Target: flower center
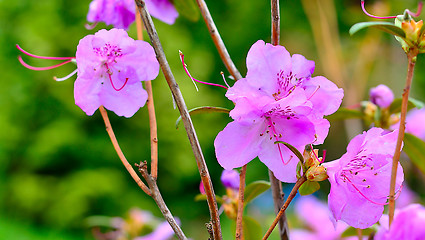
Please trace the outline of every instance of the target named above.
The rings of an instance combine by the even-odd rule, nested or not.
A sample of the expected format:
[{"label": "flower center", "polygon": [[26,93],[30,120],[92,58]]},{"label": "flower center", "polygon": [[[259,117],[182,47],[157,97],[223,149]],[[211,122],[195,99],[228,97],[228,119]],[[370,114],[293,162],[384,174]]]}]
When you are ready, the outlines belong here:
[{"label": "flower center", "polygon": [[106,43],[103,47],[99,48],[93,48],[93,52],[94,50],[95,54],[104,59],[103,61],[106,63],[111,63],[116,62],[116,58],[118,58],[122,56],[122,49],[117,46],[109,44],[111,43]]},{"label": "flower center", "polygon": [[288,96],[290,94],[291,94],[294,89],[302,84],[304,80],[304,78],[298,78],[291,72],[288,73],[290,74],[285,74],[283,70],[280,70],[277,74],[278,91],[272,95],[275,99],[277,101]]}]

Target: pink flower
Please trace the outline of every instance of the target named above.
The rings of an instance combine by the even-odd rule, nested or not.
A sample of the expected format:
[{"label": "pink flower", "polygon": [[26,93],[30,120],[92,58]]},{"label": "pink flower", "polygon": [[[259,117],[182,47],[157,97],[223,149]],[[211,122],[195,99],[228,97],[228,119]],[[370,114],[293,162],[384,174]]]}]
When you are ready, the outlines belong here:
[{"label": "pink flower", "polygon": [[[87,17],[87,21],[95,23],[100,22],[104,22],[108,25],[112,25],[116,28],[128,29],[129,25],[131,25],[135,20],[136,6],[134,0],[93,0],[90,4],[89,11]],[[178,13],[172,3],[168,0],[145,0],[147,8],[151,15],[168,24],[173,24],[175,20],[178,16]]]},{"label": "pink flower", "polygon": [[287,147],[282,144],[275,144],[276,141],[282,141],[291,144],[302,152],[305,145],[312,143],[321,144],[327,136],[329,128],[329,122],[322,116],[331,114],[339,108],[344,92],[324,77],[310,77],[314,69],[314,62],[306,59],[302,56],[296,54],[291,57],[288,51],[282,46],[275,46],[267,44],[260,40],[254,44],[248,52],[247,61],[248,72],[246,77],[237,81],[234,86],[228,89],[226,96],[235,103],[235,107],[229,114],[235,120],[229,123],[217,136],[214,143],[218,161],[224,169],[230,169],[243,166],[253,159],[258,156],[261,161],[268,166],[278,179],[285,182],[296,182],[296,167],[298,160]]},{"label": "pink flower", "polygon": [[168,0],[146,0],[145,2],[148,10],[151,15],[156,18],[168,24],[174,24],[175,20],[178,16],[179,15],[173,4]]},{"label": "pink flower", "polygon": [[135,16],[136,6],[134,0],[93,0],[90,4],[88,13],[87,17],[87,21],[95,23],[100,22],[105,22],[106,25],[112,25],[116,28],[128,29],[129,25],[135,21]]},{"label": "pink flower", "polygon": [[379,222],[380,222],[380,227],[377,232],[374,238],[376,240],[388,240],[392,239],[397,240],[421,240],[425,239],[425,229],[423,225],[425,221],[425,209],[422,205],[418,204],[412,204],[402,209],[396,209],[394,219],[390,229],[388,229],[389,222],[388,215],[383,215]]},{"label": "pink flower", "polygon": [[[348,227],[348,225],[342,222],[338,222],[335,227],[330,219],[330,214],[329,210],[326,205],[314,197],[312,196],[301,196],[297,201],[295,205],[295,212],[297,216],[306,226],[311,231],[299,229],[291,229],[290,232],[291,236],[290,239],[295,240],[315,240],[319,239],[322,240],[336,240],[341,239],[341,235]],[[356,237],[351,237],[347,238],[342,238],[346,240],[353,239],[359,239]]]},{"label": "pink flower", "polygon": [[377,105],[382,108],[386,108],[386,107],[390,106],[394,99],[394,95],[391,89],[385,85],[381,84],[374,88],[371,88],[369,93],[370,97],[370,101],[376,105]]},{"label": "pink flower", "polygon": [[[388,199],[392,162],[398,132],[396,131],[385,134],[383,129],[377,128],[373,128],[352,139],[347,148],[347,152],[339,159],[325,164],[331,185],[331,189],[328,198],[328,204],[331,211],[334,221],[341,220],[354,227],[363,229],[369,227],[378,221],[382,214]],[[396,190],[399,194],[404,177],[403,170],[399,163],[396,181]]]},{"label": "pink flower", "polygon": [[141,81],[150,80],[154,79],[158,75],[159,67],[153,48],[145,41],[131,39],[123,29],[111,29],[110,31],[104,30],[100,30],[94,35],[89,35],[80,40],[78,47],[77,45],[76,59],[78,70],[78,76],[74,86],[74,91],[75,103],[88,115],[92,115],[101,105],[121,116],[130,117],[136,113],[140,107],[144,106],[147,99],[147,92],[143,89]]},{"label": "pink flower", "polygon": [[[424,125],[425,119],[425,108],[421,108],[423,109],[413,109],[409,111],[406,117],[406,132],[414,135],[419,138],[423,140],[425,140],[425,123]],[[392,127],[398,129],[399,127],[399,123],[398,123]]]},{"label": "pink flower", "polygon": [[220,179],[222,183],[226,188],[230,188],[236,190],[240,189],[239,188],[240,181],[239,172],[235,170],[223,170],[222,174]]}]

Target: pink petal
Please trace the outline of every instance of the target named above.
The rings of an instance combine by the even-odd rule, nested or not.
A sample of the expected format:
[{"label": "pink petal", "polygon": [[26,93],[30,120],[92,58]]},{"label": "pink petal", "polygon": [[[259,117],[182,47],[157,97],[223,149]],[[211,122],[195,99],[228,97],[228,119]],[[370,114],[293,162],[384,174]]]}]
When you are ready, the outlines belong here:
[{"label": "pink petal", "polygon": [[137,83],[131,84],[127,84],[122,90],[118,91],[112,88],[110,81],[104,81],[104,84],[102,86],[102,90],[99,95],[100,100],[102,105],[109,110],[113,111],[119,116],[124,116],[128,118],[132,116],[146,103],[147,97],[147,92],[143,89],[141,81]]},{"label": "pink petal", "polygon": [[89,71],[85,71],[88,73],[82,74],[78,71],[78,76],[74,84],[74,94],[75,104],[79,106],[86,114],[90,116],[100,107],[101,103],[98,95],[102,88],[101,80],[93,81],[94,75]]},{"label": "pink petal", "polygon": [[310,78],[313,73],[315,68],[315,64],[314,61],[308,60],[303,56],[298,54],[294,54],[293,56],[292,54],[292,73],[298,78]]},{"label": "pink petal", "polygon": [[344,94],[343,89],[337,87],[335,84],[324,77],[320,76],[316,76],[305,82],[304,87],[305,85],[306,94],[310,101],[313,102],[314,110],[317,115],[321,117],[324,115],[329,115],[333,113],[340,107]]},{"label": "pink petal", "polygon": [[260,143],[264,140],[260,136],[261,131],[265,128],[265,125],[260,122],[253,124],[242,124],[236,121],[233,121],[228,124],[217,136],[214,142],[215,150],[217,159],[221,166],[226,169],[231,169],[243,166],[256,157],[257,157],[260,150]]},{"label": "pink petal", "polygon": [[168,24],[174,24],[175,20],[178,16],[179,15],[173,4],[168,0],[146,0],[146,5],[149,12],[152,16]]},{"label": "pink petal", "polygon": [[253,44],[248,53],[247,58],[247,65],[248,71],[246,77],[252,86],[256,88],[266,92],[270,96],[277,92],[278,88],[277,77],[281,70],[286,74],[290,73],[292,65],[291,57],[288,51],[282,46],[274,46],[261,40],[260,40]]}]

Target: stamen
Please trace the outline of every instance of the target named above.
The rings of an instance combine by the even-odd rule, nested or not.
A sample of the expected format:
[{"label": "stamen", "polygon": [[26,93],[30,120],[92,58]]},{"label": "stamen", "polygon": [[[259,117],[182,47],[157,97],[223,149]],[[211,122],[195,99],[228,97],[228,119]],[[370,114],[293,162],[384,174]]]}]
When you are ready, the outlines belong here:
[{"label": "stamen", "polygon": [[85,28],[88,30],[92,30],[93,29],[97,26],[98,22],[95,22],[90,25],[89,23],[87,23],[85,24]]},{"label": "stamen", "polygon": [[186,73],[191,79],[193,81],[197,91],[198,91],[198,89],[195,83],[196,82],[197,82],[208,85],[220,87],[225,88],[227,91],[228,87],[218,84],[210,83],[201,81],[196,79],[192,77],[187,68],[187,66],[184,62],[184,57],[183,53],[179,50],[180,59],[182,63],[184,69]]},{"label": "stamen", "polygon": [[68,60],[58,64],[46,67],[35,67],[28,64],[24,62],[21,56],[18,56],[18,59],[21,64],[25,67],[31,70],[39,71],[48,70],[58,67],[59,67],[68,63],[72,62],[72,59]]},{"label": "stamen", "polygon": [[326,153],[326,149],[324,149],[322,153],[322,161],[318,161],[321,163],[323,163],[325,161]]},{"label": "stamen", "polygon": [[17,44],[16,45],[17,49],[21,51],[23,53],[29,56],[36,58],[43,59],[60,60],[66,60],[75,59],[75,57],[52,57],[40,56],[32,54],[24,50]]},{"label": "stamen", "polygon": [[423,5],[423,3],[421,0],[418,4],[418,8],[416,13],[414,13],[409,10],[406,11],[410,14],[408,15],[411,15],[413,17],[418,17],[421,13]]},{"label": "stamen", "polygon": [[52,78],[56,81],[63,81],[68,79],[77,73],[78,69],[75,69],[75,70],[66,76],[61,78],[58,78],[55,76]]},{"label": "stamen", "polygon": [[229,89],[230,87],[225,78],[223,71],[220,72],[220,73],[222,77],[224,82]]},{"label": "stamen", "polygon": [[112,73],[109,68],[106,62],[105,65],[107,69],[107,73],[110,80],[112,86],[114,90],[119,91],[123,89],[127,83],[128,82],[128,78],[127,77],[122,87],[118,89],[114,86],[113,82],[111,77]]},{"label": "stamen", "polygon": [[379,205],[386,205],[390,204],[388,202],[384,203],[379,203],[375,202],[364,195],[351,181],[351,180],[344,175],[345,179],[357,190],[357,193],[358,191],[360,195],[364,197],[364,198],[372,203]]},{"label": "stamen", "polygon": [[378,19],[390,19],[395,18],[398,16],[393,16],[381,17],[370,14],[366,11],[365,6],[364,0],[361,0],[361,6],[363,11],[367,16]]},{"label": "stamen", "polygon": [[313,93],[311,95],[307,100],[310,100],[320,88],[320,84],[319,86],[317,86]]}]

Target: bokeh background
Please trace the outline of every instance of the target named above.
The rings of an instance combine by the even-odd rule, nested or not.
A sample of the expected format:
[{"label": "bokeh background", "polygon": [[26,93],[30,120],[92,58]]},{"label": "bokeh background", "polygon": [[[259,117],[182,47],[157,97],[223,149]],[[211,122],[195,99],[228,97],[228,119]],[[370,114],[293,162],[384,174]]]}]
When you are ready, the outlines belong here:
[{"label": "bokeh background", "polygon": [[[130,208],[137,207],[161,216],[153,201],[140,190],[122,166],[113,149],[98,111],[92,116],[88,116],[73,103],[73,78],[63,82],[54,82],[53,76],[63,77],[77,67],[71,64],[52,70],[37,72],[26,69],[17,62],[17,56],[22,55],[14,46],[18,44],[31,53],[47,56],[74,56],[79,39],[102,28],[111,28],[101,23],[93,30],[84,29],[90,0],[56,0],[28,1],[0,0],[0,239],[65,239],[94,239],[85,220],[92,215],[125,217]],[[401,96],[405,78],[407,61],[405,55],[393,37],[374,30],[364,30],[350,38],[347,30],[357,22],[371,20],[361,12],[359,0],[303,0],[299,1],[281,1],[281,43],[292,53],[298,53],[316,62],[315,75],[324,75],[345,89],[345,106],[354,105],[367,98],[368,89],[382,83],[391,87],[396,96]],[[199,192],[199,173],[184,128],[176,129],[175,122],[179,115],[178,110],[174,109],[170,92],[161,72],[153,84],[159,134],[159,173],[158,184],[171,211],[181,219],[183,230],[193,239],[207,239],[204,223],[209,221],[207,202],[195,202],[194,198]],[[198,84],[198,93],[184,71],[179,60],[178,49],[185,53],[185,61],[194,77],[203,81],[222,83],[220,71],[226,72],[202,19],[194,22],[180,17],[173,26],[154,20],[169,62],[189,108],[208,105],[232,108],[232,103],[224,97],[225,89]],[[231,56],[243,76],[246,72],[245,58],[250,46],[259,39],[270,42],[270,1],[244,0],[208,0],[207,4]],[[116,134],[123,150],[131,163],[150,159],[149,132],[147,109],[143,108],[130,119],[109,114]],[[221,112],[192,116],[217,194],[221,195],[226,192],[219,180],[222,170],[215,158],[213,143],[215,136],[231,119]],[[344,128],[344,122],[332,122],[329,137],[320,149],[327,149],[327,160],[336,159],[344,153],[348,139],[362,131],[362,125],[351,121]],[[367,1],[368,9],[376,14],[387,15],[401,14],[405,8],[416,9],[417,0]],[[273,208],[269,191],[248,207],[247,213],[252,214],[265,223],[273,221]],[[414,80],[412,97],[425,101],[425,58],[419,55]],[[423,175],[406,163],[406,177],[412,189],[424,197]],[[248,165],[247,182],[268,179],[267,168],[256,159]],[[54,61],[34,59],[24,56],[24,60],[33,66],[47,66],[55,63]],[[233,231],[231,221],[222,216],[225,239],[231,239]],[[321,191],[315,195],[325,199],[329,186],[323,182]],[[130,36],[136,37],[135,23],[129,29]],[[284,185],[288,191],[292,185]],[[269,226],[264,223],[263,232]]]}]

